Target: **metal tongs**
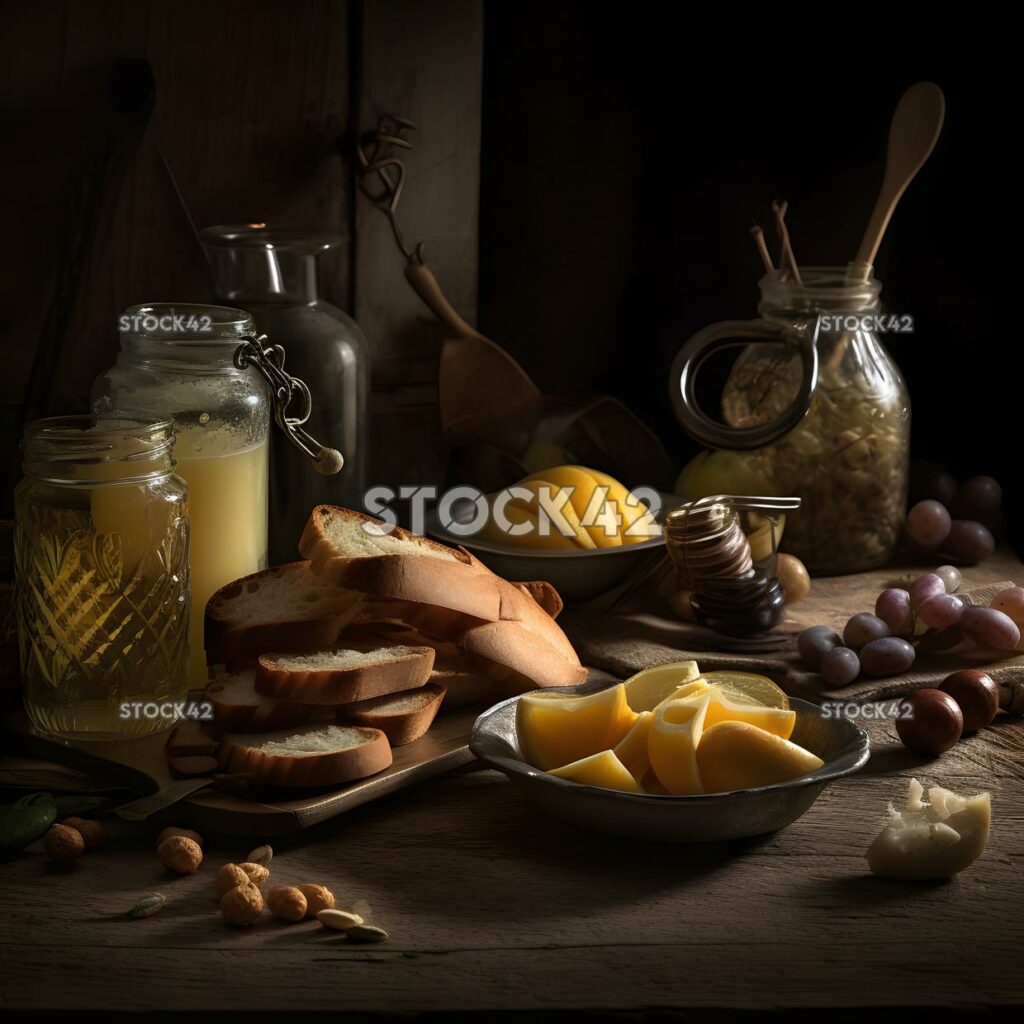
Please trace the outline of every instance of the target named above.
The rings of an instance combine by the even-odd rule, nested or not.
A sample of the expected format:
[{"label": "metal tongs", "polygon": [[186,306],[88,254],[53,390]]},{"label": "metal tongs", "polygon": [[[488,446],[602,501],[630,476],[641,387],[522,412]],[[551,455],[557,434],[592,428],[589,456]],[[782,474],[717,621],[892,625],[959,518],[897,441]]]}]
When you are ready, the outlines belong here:
[{"label": "metal tongs", "polygon": [[[281,345],[266,345],[267,335],[246,335],[234,354],[234,363],[240,370],[253,366],[269,384],[273,398],[274,417],[278,426],[295,446],[313,459],[316,471],[322,475],[333,475],[340,471],[344,463],[341,453],[316,441],[303,427],[311,413],[312,403],[310,391],[304,381],[287,373],[284,369],[285,353]],[[288,409],[296,399],[298,404],[290,416]]]}]

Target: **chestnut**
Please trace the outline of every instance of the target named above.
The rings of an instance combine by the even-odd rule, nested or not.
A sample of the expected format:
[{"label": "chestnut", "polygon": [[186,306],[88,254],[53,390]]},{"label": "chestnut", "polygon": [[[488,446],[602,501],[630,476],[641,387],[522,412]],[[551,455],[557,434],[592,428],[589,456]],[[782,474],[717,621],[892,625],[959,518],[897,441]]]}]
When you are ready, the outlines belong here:
[{"label": "chestnut", "polygon": [[991,677],[985,672],[975,669],[964,669],[951,674],[940,684],[939,690],[950,695],[959,706],[963,717],[963,734],[973,733],[990,724],[998,711],[999,703],[999,689]]},{"label": "chestnut", "polygon": [[938,689],[926,688],[914,692],[908,699],[910,716],[896,720],[896,730],[903,744],[912,752],[924,756],[935,757],[954,746],[962,734],[964,725],[964,718],[959,706],[952,696]]}]

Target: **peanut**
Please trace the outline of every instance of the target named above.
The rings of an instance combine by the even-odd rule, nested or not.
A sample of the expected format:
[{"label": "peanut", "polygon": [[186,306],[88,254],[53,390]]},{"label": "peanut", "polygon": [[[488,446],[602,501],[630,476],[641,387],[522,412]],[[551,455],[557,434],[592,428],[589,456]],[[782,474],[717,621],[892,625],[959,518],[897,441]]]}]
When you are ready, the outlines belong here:
[{"label": "peanut", "polygon": [[226,863],[217,872],[214,879],[214,886],[218,896],[222,896],[231,889],[241,885],[251,884],[249,877],[237,863]]},{"label": "peanut", "polygon": [[293,886],[282,885],[273,887],[268,892],[266,901],[268,909],[276,917],[283,920],[294,922],[303,920],[306,915],[307,905],[306,897],[299,889]]},{"label": "peanut", "polygon": [[306,918],[317,917],[320,911],[333,909],[335,905],[335,898],[332,892],[324,886],[316,884],[306,884],[298,887],[306,899],[307,903]]},{"label": "peanut", "polygon": [[46,832],[43,843],[45,852],[49,859],[55,863],[62,864],[69,864],[81,856],[85,849],[85,844],[82,836],[75,828],[65,825],[55,824]]},{"label": "peanut", "polygon": [[222,896],[220,903],[221,914],[226,923],[236,926],[250,926],[257,920],[264,910],[264,903],[262,895],[258,889],[252,884],[244,884],[231,889]]},{"label": "peanut", "polygon": [[201,847],[191,839],[180,835],[169,837],[157,847],[157,855],[163,865],[170,870],[182,874],[194,873],[202,863],[203,855]]}]

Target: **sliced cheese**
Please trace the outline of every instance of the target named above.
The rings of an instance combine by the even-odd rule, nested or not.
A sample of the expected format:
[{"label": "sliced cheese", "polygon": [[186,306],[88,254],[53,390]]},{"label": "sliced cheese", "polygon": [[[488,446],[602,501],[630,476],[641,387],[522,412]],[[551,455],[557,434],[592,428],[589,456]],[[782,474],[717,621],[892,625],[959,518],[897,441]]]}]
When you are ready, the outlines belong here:
[{"label": "sliced cheese", "polygon": [[710,695],[707,691],[663,704],[655,714],[648,741],[648,754],[652,768],[658,780],[671,795],[700,794],[703,790],[696,754],[703,730],[704,721],[710,701]]},{"label": "sliced cheese", "polygon": [[640,793],[644,790],[612,750],[605,750],[556,769],[550,770],[548,774],[575,782],[619,791]]},{"label": "sliced cheese", "polygon": [[706,792],[726,792],[763,786],[787,781],[815,771],[824,764],[822,759],[798,745],[751,724],[739,721],[724,721],[708,728],[701,737],[696,753],[697,766]]}]

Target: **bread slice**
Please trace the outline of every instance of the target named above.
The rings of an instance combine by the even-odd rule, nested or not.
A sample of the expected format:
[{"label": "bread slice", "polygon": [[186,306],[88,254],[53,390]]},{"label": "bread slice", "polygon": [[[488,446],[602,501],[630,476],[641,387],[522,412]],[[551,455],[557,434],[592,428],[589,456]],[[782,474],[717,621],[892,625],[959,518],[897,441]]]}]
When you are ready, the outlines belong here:
[{"label": "bread slice", "polygon": [[267,785],[285,787],[306,787],[338,785],[375,774],[391,765],[392,753],[387,738],[379,729],[331,724],[310,724],[290,729],[262,734],[228,734],[223,737],[218,752],[218,764],[223,771],[233,774],[249,774]]},{"label": "bread slice", "polygon": [[390,529],[381,521],[352,510],[328,505],[314,507],[299,544],[300,552],[310,560],[313,572],[327,583],[375,597],[426,603],[492,621],[500,618],[501,598],[496,585],[497,577],[465,551],[453,549],[397,527]]},{"label": "bread slice", "polygon": [[204,625],[207,663],[214,664],[255,657],[267,651],[309,651],[332,645],[339,632],[355,615],[360,600],[358,595],[323,583],[310,569],[309,562],[294,562],[249,575],[226,585],[215,592],[207,604]]},{"label": "bread slice", "polygon": [[333,711],[322,706],[283,701],[257,692],[255,685],[255,670],[250,668],[218,675],[206,688],[203,698],[211,703],[213,710],[213,725],[218,732],[260,732],[282,729],[319,720],[326,721],[333,720]]},{"label": "bread slice", "polygon": [[275,653],[260,655],[256,670],[256,690],[263,695],[293,702],[336,705],[385,695],[422,686],[429,678],[433,667],[434,651],[430,646],[381,645],[379,640],[361,635],[357,639],[343,640],[344,645],[306,654]]},{"label": "bread slice", "polygon": [[445,687],[431,682],[418,688],[340,706],[337,710],[338,721],[348,724],[377,728],[384,732],[392,747],[408,744],[426,733],[438,711],[445,696]]}]

